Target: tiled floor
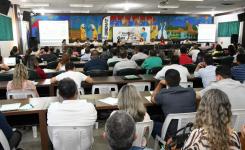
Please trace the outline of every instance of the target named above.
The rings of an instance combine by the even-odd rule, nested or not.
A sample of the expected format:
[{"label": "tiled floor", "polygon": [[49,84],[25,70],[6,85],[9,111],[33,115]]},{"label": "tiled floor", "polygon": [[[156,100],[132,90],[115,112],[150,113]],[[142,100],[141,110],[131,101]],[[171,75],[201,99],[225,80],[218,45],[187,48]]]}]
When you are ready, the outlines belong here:
[{"label": "tiled floor", "polygon": [[[29,129],[21,130],[22,134],[23,132],[23,137],[21,142],[19,146],[25,150],[41,150],[41,145],[39,133],[37,138],[33,138],[32,130],[30,127]],[[104,131],[104,124],[103,122],[101,123],[100,121],[99,128],[100,129],[94,129],[94,137],[95,141],[93,145],[93,150],[108,150],[108,147],[105,139],[103,139],[102,135]],[[148,147],[153,148],[153,140],[151,137],[150,140],[148,142]]]}]

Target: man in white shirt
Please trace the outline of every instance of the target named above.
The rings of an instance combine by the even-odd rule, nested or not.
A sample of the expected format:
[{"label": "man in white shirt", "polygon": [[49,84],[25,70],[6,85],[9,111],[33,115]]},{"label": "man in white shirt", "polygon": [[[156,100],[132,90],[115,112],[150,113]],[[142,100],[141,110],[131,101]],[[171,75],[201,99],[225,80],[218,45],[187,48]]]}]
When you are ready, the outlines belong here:
[{"label": "man in white shirt", "polygon": [[170,69],[174,69],[178,71],[180,75],[181,81],[179,82],[187,82],[188,77],[190,77],[190,74],[187,68],[183,66],[178,64],[179,62],[179,57],[175,55],[171,58],[171,65],[165,66],[156,74],[155,78],[159,80],[164,79],[165,75],[165,72]]},{"label": "man in white shirt", "polygon": [[118,55],[118,48],[117,47],[113,47],[111,50],[111,52],[113,56],[113,57],[108,59],[107,62],[108,66],[110,63],[117,62],[118,62],[122,60],[122,58],[119,58]]},{"label": "man in white shirt", "polygon": [[88,102],[84,100],[77,100],[78,96],[76,83],[71,79],[67,78],[61,80],[58,84],[59,95],[63,98],[63,102],[59,102],[51,103],[51,104],[48,109],[47,118],[47,122],[48,126],[87,126],[94,125],[95,122],[97,118],[97,112],[93,104]]},{"label": "man in white shirt", "polygon": [[207,87],[212,82],[216,81],[216,73],[215,75],[216,66],[213,65],[213,59],[211,55],[205,55],[204,60],[204,62],[199,63],[196,68],[194,74],[195,77],[201,77],[203,85],[203,87]]},{"label": "man in white shirt", "polygon": [[127,55],[127,51],[125,49],[121,49],[120,52],[120,56],[122,59],[120,62],[116,63],[113,69],[113,75],[115,75],[118,73],[116,72],[122,69],[131,68],[137,69],[138,67],[138,66],[135,61],[129,60],[128,61]]},{"label": "man in white shirt", "polygon": [[133,55],[131,59],[133,61],[141,59],[145,59],[149,56],[143,53],[143,48],[141,47],[135,47],[135,53],[137,53]]},{"label": "man in white shirt", "polygon": [[88,46],[85,50],[85,55],[84,53],[81,57],[81,61],[88,61],[92,58],[90,58],[91,56],[91,52],[89,47]]},{"label": "man in white shirt", "polygon": [[200,51],[198,48],[198,45],[197,44],[193,46],[193,48],[189,51],[188,55],[192,56],[192,60],[194,64],[195,63],[197,59],[197,57]]},{"label": "man in white shirt", "polygon": [[70,62],[65,65],[66,72],[60,74],[55,77],[51,78],[51,83],[53,83],[63,80],[65,78],[70,78],[75,81],[76,84],[79,89],[81,88],[81,82],[84,81],[90,83],[94,82],[93,81],[93,79],[91,77],[87,76],[82,73],[74,71],[75,69],[74,63]]},{"label": "man in white shirt", "polygon": [[236,80],[231,79],[231,71],[229,67],[223,66],[218,66],[216,69],[216,82],[207,87],[199,92],[197,92],[197,98],[199,99],[203,96],[205,92],[211,89],[219,89],[225,93],[226,93],[229,98],[232,108],[233,109],[244,109],[245,107],[245,101],[244,97],[245,89],[245,85],[240,83],[239,81],[234,81]]}]

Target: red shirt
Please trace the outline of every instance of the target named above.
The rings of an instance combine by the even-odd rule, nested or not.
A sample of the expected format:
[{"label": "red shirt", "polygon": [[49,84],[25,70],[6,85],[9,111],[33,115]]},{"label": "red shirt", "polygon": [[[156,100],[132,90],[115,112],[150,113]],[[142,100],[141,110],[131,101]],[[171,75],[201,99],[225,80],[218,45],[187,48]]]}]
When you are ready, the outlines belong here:
[{"label": "red shirt", "polygon": [[193,63],[191,58],[186,54],[181,54],[179,58],[179,63],[180,65],[191,64]]},{"label": "red shirt", "polygon": [[39,67],[35,68],[35,70],[38,76],[42,79],[46,79],[47,77],[47,76],[43,70]]}]

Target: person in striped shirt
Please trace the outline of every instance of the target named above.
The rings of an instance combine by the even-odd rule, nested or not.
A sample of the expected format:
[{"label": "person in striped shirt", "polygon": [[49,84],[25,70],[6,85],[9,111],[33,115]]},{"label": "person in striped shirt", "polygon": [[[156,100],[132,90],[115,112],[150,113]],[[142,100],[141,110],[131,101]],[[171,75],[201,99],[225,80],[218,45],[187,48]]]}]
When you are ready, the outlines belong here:
[{"label": "person in striped shirt", "polygon": [[232,77],[236,80],[240,81],[241,82],[245,81],[245,54],[238,54],[237,57],[237,62],[238,66],[235,66],[231,68]]}]

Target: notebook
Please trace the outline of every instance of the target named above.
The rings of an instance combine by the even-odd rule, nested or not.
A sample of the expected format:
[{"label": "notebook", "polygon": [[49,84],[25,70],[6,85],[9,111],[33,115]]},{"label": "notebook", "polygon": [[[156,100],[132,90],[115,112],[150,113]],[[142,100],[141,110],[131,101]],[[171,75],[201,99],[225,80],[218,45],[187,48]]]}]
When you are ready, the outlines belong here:
[{"label": "notebook", "polygon": [[6,104],[1,106],[0,111],[5,111],[18,110],[20,107],[21,103],[15,103],[11,104]]}]

